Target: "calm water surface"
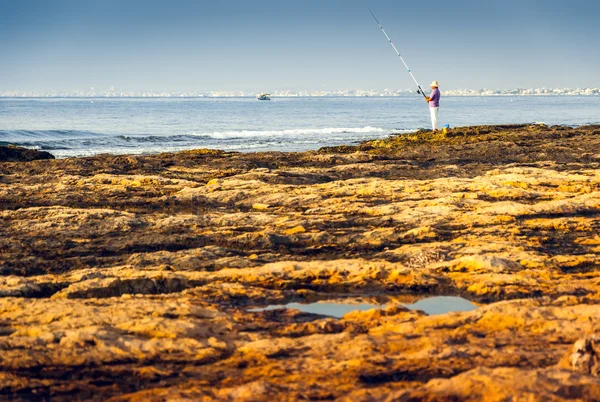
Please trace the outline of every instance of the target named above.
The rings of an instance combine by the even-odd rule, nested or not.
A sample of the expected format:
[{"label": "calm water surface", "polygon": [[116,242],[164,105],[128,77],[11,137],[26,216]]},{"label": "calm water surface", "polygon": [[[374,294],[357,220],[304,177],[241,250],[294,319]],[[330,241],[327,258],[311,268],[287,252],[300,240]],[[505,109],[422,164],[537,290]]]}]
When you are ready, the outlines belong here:
[{"label": "calm water surface", "polygon": [[[384,305],[365,303],[345,303],[338,301],[329,302],[325,301],[323,302],[309,303],[305,304],[301,303],[289,303],[285,305],[272,305],[265,307],[248,310],[254,312],[287,308],[294,309],[308,313],[330,316],[340,318],[346,314],[353,311],[362,311],[384,307]],[[435,296],[419,300],[411,304],[405,304],[405,307],[411,310],[420,310],[429,315],[437,315],[451,312],[470,311],[477,309],[477,306],[464,298],[453,296]]]}]

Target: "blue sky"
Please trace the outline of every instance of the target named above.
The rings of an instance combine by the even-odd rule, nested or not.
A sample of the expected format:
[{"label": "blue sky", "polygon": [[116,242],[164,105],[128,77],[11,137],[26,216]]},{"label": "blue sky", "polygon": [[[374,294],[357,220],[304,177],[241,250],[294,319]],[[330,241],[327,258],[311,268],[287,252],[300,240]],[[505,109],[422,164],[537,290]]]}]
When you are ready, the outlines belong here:
[{"label": "blue sky", "polygon": [[0,5],[0,90],[69,91],[115,87],[126,91],[295,90],[342,89],[411,88],[414,84],[366,9],[371,8],[392,38],[420,82],[425,86],[433,79],[440,81],[442,88],[599,87],[600,54],[597,50],[600,33],[600,6],[598,1],[518,0],[393,1],[317,0],[287,1],[115,0],[1,0]]}]

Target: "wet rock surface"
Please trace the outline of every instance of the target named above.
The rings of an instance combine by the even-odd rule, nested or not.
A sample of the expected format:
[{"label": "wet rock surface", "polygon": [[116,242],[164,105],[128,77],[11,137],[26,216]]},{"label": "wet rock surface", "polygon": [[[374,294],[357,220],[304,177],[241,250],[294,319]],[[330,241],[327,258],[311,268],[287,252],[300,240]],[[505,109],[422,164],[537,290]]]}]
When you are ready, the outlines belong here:
[{"label": "wet rock surface", "polygon": [[0,145],[0,162],[20,162],[37,160],[54,159],[54,156],[50,153],[45,151],[41,151],[19,147],[14,146],[10,146]]},{"label": "wet rock surface", "polygon": [[[230,153],[206,150],[143,156],[100,156],[0,164],[0,399],[27,400],[338,400],[351,401],[394,400],[599,400],[600,271],[600,125],[575,128],[520,125],[457,128],[446,135],[423,132],[360,144],[301,153]],[[265,306],[333,300],[356,300],[383,306],[378,309],[350,312],[339,319],[292,309],[254,310]],[[459,295],[480,305],[476,310],[427,316],[423,311],[406,309],[405,304],[434,295]]]}]

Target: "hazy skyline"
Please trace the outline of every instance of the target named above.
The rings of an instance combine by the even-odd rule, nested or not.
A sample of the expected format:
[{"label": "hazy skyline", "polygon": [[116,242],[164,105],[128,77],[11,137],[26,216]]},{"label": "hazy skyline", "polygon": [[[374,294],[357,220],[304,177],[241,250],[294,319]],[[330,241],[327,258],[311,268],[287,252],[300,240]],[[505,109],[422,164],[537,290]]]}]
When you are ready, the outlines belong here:
[{"label": "hazy skyline", "polygon": [[596,50],[600,29],[595,21],[600,12],[598,3],[590,1],[520,1],[486,2],[466,0],[447,2],[432,0],[425,2],[371,1],[263,1],[251,3],[235,0],[224,3],[201,1],[29,0],[9,1],[0,3],[0,91],[72,91],[115,87],[125,91],[308,90],[347,88],[411,88],[412,81],[368,12],[367,6],[373,10],[424,87],[436,78],[443,88],[599,87],[597,75],[600,57]]}]

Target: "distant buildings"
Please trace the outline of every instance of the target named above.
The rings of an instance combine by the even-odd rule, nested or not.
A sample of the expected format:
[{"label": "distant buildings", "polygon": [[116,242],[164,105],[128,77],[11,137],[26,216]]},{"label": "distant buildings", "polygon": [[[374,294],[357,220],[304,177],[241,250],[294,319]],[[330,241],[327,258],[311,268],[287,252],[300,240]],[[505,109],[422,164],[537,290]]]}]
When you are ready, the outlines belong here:
[{"label": "distant buildings", "polygon": [[468,96],[491,96],[514,95],[563,95],[567,96],[580,95],[600,95],[600,88],[540,88],[532,89],[519,88],[515,89],[496,89],[494,90],[490,89],[468,90],[452,90],[444,91],[445,95]]},{"label": "distant buildings", "polygon": [[[91,89],[87,91],[64,92],[58,91],[47,92],[25,91],[0,91],[0,97],[72,97],[76,98],[97,97],[126,97],[159,98],[165,97],[173,98],[208,97],[255,97],[255,92],[239,91],[217,91],[201,92],[197,91],[183,92],[160,92],[148,91],[142,92],[122,91],[113,88],[103,91]],[[600,95],[600,88],[544,88],[528,89],[524,88],[508,89],[470,89],[442,90],[443,95],[448,96],[523,96],[546,95],[575,96],[585,96]],[[386,89],[367,90],[353,89],[308,91],[296,91],[276,90],[270,92],[272,97],[387,97],[404,96],[415,94],[417,90],[403,89]]]}]

